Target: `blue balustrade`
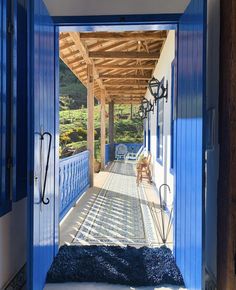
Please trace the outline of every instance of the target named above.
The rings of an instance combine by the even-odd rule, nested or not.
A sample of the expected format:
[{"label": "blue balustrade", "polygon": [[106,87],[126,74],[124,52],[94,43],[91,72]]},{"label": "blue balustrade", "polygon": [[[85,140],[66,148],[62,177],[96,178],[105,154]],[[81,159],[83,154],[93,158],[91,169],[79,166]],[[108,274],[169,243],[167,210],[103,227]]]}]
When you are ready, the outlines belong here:
[{"label": "blue balustrade", "polygon": [[111,162],[110,158],[111,160],[110,151],[110,144],[106,144],[105,147],[105,164],[106,166],[109,162],[110,160]]},{"label": "blue balustrade", "polygon": [[79,197],[89,186],[89,151],[85,151],[79,154],[60,160],[59,176],[60,192],[60,220],[62,219],[74,204]]}]

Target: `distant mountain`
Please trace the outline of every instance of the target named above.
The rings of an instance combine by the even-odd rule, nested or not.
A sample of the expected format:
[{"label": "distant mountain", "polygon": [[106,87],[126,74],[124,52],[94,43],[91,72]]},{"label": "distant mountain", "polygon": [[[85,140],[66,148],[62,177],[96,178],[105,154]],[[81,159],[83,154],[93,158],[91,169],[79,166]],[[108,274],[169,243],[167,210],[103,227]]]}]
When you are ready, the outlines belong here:
[{"label": "distant mountain", "polygon": [[64,63],[60,60],[59,68],[60,70],[60,92],[59,90],[60,96],[60,110],[72,110],[81,108],[82,106],[86,107],[87,105],[87,92],[86,88]]}]

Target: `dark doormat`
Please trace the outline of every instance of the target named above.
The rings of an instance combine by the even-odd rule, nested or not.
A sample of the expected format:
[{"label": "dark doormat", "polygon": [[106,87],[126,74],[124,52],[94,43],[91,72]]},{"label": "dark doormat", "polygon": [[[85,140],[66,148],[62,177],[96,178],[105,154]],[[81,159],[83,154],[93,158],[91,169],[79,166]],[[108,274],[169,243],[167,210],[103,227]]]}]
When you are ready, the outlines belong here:
[{"label": "dark doormat", "polygon": [[162,284],[167,284],[184,286],[184,282],[181,274],[176,264],[170,249],[164,246],[159,248],[153,248],[143,247],[138,249],[133,247],[128,246],[123,248],[115,246],[62,246],[51,267],[47,275],[47,283],[80,282],[99,282],[132,286],[156,286]]}]

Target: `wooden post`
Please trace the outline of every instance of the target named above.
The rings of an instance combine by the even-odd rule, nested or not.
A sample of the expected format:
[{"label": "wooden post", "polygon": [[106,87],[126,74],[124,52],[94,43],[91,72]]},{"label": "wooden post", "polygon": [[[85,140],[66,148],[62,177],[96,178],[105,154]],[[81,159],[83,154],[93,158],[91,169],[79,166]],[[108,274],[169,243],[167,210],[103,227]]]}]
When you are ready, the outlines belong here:
[{"label": "wooden post", "polygon": [[87,89],[87,110],[88,114],[87,127],[87,147],[90,153],[90,186],[92,187],[94,184],[94,84],[93,69],[93,65],[89,64],[87,66],[87,74],[88,78]]},{"label": "wooden post", "polygon": [[218,207],[218,213],[217,218],[218,222],[217,229],[218,236],[217,241],[217,289],[222,290],[235,290],[236,284],[236,198],[236,160],[235,156],[236,148],[236,60],[236,4],[234,0],[220,1],[220,16],[221,20],[220,27],[220,65],[219,111],[219,145],[220,150],[219,167],[218,192],[218,197],[217,201]]},{"label": "wooden post", "polygon": [[109,135],[110,151],[110,155],[111,161],[114,160],[114,103],[113,101],[109,103]]},{"label": "wooden post", "polygon": [[105,90],[101,90],[101,100],[100,98],[101,104],[101,170],[104,170],[105,166],[105,154],[106,136],[106,126],[105,109]]}]

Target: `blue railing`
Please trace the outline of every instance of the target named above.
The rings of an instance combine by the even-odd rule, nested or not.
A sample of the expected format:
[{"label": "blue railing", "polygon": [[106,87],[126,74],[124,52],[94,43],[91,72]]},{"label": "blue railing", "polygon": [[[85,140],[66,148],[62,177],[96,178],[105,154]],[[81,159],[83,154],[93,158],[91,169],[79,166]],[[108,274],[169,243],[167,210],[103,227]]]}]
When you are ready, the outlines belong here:
[{"label": "blue railing", "polygon": [[139,149],[141,148],[143,144],[141,143],[116,143],[115,145],[115,149],[116,151],[116,147],[120,144],[125,144],[127,147],[127,149],[129,153],[138,153]]},{"label": "blue railing", "polygon": [[118,145],[123,144],[127,146],[128,153],[130,153],[134,154],[138,153],[140,149],[143,145],[142,143],[116,143],[115,145],[115,149],[114,149],[116,153],[116,149]]},{"label": "blue railing", "polygon": [[89,151],[85,151],[79,154],[60,160],[59,176],[60,192],[60,220],[62,219],[74,204],[79,197],[89,186]]},{"label": "blue railing", "polygon": [[105,147],[105,164],[106,166],[109,162],[110,160],[111,162],[110,158],[111,160],[110,151],[110,144],[106,144]]}]

